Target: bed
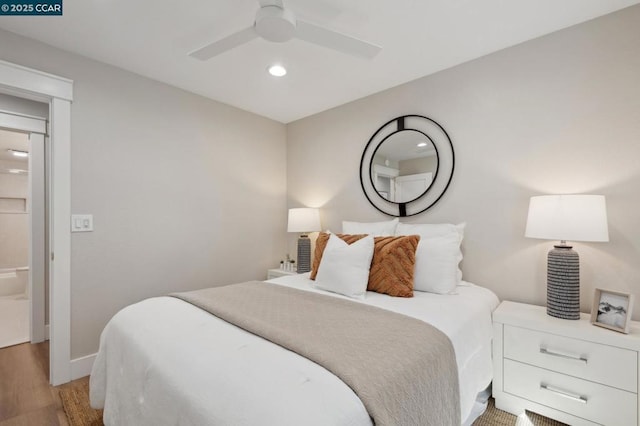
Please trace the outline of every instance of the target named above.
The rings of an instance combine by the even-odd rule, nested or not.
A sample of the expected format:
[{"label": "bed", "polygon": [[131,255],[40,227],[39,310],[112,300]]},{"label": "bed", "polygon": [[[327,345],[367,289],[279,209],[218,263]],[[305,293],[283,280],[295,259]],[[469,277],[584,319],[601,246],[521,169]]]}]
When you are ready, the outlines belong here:
[{"label": "bed", "polygon": [[[372,421],[362,402],[349,386],[318,364],[224,321],[182,300],[172,297],[156,297],[127,307],[114,316],[102,333],[100,346],[91,377],[90,403],[96,408],[104,408],[105,425],[348,425],[352,426],[371,425]],[[429,323],[447,335],[453,345],[458,371],[460,395],[460,417],[465,425],[470,424],[484,410],[492,377],[491,348],[492,331],[491,314],[499,303],[497,297],[488,289],[462,281],[451,295],[416,291],[413,298],[400,298],[367,291],[365,299],[355,300],[316,288],[307,273],[268,280],[273,284],[350,300],[410,316]]]}]

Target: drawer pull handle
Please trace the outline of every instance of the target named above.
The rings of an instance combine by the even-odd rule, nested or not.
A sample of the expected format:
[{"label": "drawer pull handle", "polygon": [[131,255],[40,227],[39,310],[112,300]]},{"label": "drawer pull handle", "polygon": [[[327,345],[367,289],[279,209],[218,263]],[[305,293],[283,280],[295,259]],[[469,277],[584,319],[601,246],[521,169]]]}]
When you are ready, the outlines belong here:
[{"label": "drawer pull handle", "polygon": [[561,389],[541,383],[540,386],[541,389],[546,390],[553,393],[580,403],[586,404],[588,401],[587,397],[570,393]]},{"label": "drawer pull handle", "polygon": [[552,351],[550,351],[544,347],[540,347],[540,353],[547,355],[578,361],[585,362],[583,363],[587,364],[588,360],[586,357],[582,356],[576,356],[564,354]]}]

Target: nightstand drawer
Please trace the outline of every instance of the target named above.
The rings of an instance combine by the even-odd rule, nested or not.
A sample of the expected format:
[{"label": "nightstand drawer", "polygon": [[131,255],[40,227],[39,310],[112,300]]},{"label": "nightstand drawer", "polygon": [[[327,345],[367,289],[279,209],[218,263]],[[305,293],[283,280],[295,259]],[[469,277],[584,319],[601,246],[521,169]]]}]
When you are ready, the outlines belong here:
[{"label": "nightstand drawer", "polygon": [[536,366],[637,393],[638,367],[637,352],[596,343],[505,325],[504,330],[504,357]]},{"label": "nightstand drawer", "polygon": [[624,426],[637,424],[637,395],[632,393],[543,369],[509,360],[504,360],[504,391],[520,397],[573,415],[582,418],[606,425]]}]

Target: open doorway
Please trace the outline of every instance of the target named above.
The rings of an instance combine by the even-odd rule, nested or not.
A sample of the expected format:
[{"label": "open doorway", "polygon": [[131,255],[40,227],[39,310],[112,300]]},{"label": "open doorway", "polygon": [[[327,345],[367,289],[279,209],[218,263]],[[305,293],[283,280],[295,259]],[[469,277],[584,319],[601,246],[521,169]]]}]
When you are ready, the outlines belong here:
[{"label": "open doorway", "polygon": [[[3,125],[0,129],[0,348],[22,343],[29,341],[35,343],[44,341],[46,336],[45,322],[47,315],[46,310],[47,266],[47,197],[45,141],[46,119],[2,111],[0,117]],[[0,104],[4,107],[11,106],[11,97],[0,95]],[[36,113],[43,105],[34,103]],[[22,101],[22,110],[26,104]]]},{"label": "open doorway", "polygon": [[29,134],[5,129],[0,129],[0,348],[30,341],[29,282],[29,220],[28,216],[29,190]]},{"label": "open doorway", "polygon": [[33,117],[7,117],[3,112],[13,110],[2,107],[0,113],[0,128],[14,128],[39,134],[44,146],[44,135],[48,134],[48,149],[43,155],[48,165],[49,197],[45,205],[49,208],[48,239],[46,256],[49,293],[46,298],[49,302],[49,311],[47,316],[50,324],[49,377],[51,384],[56,385],[68,382],[73,375],[70,348],[71,332],[70,315],[70,247],[70,177],[71,109],[71,104],[73,97],[73,81],[59,76],[0,60],[0,95],[8,95],[23,101],[32,101],[45,106],[48,121],[43,128],[41,120],[33,121]]}]

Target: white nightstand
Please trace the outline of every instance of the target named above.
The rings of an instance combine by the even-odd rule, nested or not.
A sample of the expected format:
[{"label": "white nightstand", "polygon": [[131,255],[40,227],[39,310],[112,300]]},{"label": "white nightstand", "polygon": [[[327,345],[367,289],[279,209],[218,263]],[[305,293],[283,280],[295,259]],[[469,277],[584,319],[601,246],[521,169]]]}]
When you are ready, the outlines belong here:
[{"label": "white nightstand", "polygon": [[278,268],[272,268],[274,269],[269,269],[267,272],[267,280],[283,276],[290,275],[297,275],[297,271],[290,271],[282,270]]},{"label": "white nightstand", "polygon": [[547,316],[545,307],[503,301],[493,314],[494,333],[493,350],[494,375],[493,392],[497,408],[519,415],[526,409],[572,425],[607,425],[618,426],[631,425],[638,426],[638,383],[640,340],[640,323],[633,322],[628,335],[593,326],[589,320],[589,315],[583,313],[580,320],[565,320]]}]

